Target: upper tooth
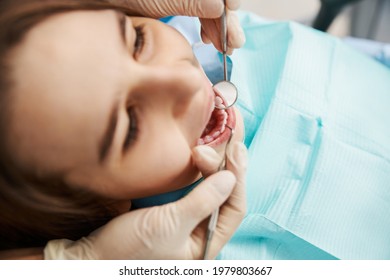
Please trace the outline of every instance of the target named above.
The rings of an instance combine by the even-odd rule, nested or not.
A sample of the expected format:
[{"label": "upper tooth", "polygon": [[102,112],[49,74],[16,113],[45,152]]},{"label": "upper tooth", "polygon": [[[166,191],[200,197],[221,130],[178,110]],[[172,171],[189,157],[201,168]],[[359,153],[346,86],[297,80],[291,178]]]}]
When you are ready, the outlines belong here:
[{"label": "upper tooth", "polygon": [[219,106],[223,104],[223,100],[218,96],[215,97],[215,102],[216,106]]}]

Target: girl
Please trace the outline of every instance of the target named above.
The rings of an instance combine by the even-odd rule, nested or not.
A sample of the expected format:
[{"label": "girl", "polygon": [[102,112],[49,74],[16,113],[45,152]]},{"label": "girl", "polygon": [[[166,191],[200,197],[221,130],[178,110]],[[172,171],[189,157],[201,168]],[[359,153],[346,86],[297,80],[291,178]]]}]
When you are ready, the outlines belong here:
[{"label": "girl", "polygon": [[[223,128],[225,122],[236,130],[235,136],[239,139],[244,129],[239,117],[241,112],[245,125],[245,143],[249,149],[248,190],[248,212],[239,230],[222,252],[219,258],[344,259],[368,259],[389,258],[389,229],[390,201],[388,194],[390,168],[388,147],[390,143],[388,105],[390,101],[390,74],[388,69],[350,49],[335,39],[292,23],[267,23],[246,14],[241,18],[248,40],[243,49],[232,56],[233,64],[232,80],[240,90],[239,111],[232,109],[223,114],[213,110],[214,92],[186,41],[178,33],[156,21],[140,18],[130,18],[114,11],[62,13],[39,23],[25,36],[24,41],[13,49],[8,56],[9,80],[13,82],[7,111],[0,111],[8,118],[4,143],[4,159],[11,163],[6,178],[21,178],[37,185],[18,184],[35,190],[49,182],[60,187],[45,189],[44,194],[55,192],[55,207],[65,198],[83,202],[75,206],[59,208],[86,209],[90,204],[100,210],[108,205],[119,211],[123,199],[127,210],[128,200],[178,190],[200,179],[199,171],[192,163],[192,149],[201,140],[217,150],[222,150],[230,132]],[[38,227],[26,222],[17,227],[40,233]],[[47,221],[60,223],[75,217],[66,215],[60,221],[57,214]],[[24,192],[14,197],[36,201],[36,197]],[[75,232],[90,232],[85,220]],[[47,217],[33,208],[28,208],[32,216]],[[217,134],[205,135],[208,123]],[[103,215],[98,212],[86,216],[96,220]],[[7,213],[17,204],[13,203],[5,209]],[[40,207],[46,209],[48,203],[42,200]],[[46,240],[57,236],[49,235],[41,239]],[[91,195],[98,196],[90,203]],[[68,237],[61,232],[60,238]],[[20,207],[28,204],[24,200]]]},{"label": "girl", "polygon": [[[129,17],[126,9],[99,1],[3,1],[1,5],[1,107],[1,189],[1,249],[44,246],[49,239],[64,238],[77,240],[130,208],[130,199],[175,189],[200,178],[199,170],[192,158],[192,152],[211,115],[214,96],[209,82],[195,59],[187,42],[174,30],[155,20]],[[242,215],[243,201],[235,199],[225,213],[235,221],[232,226],[226,224],[220,228],[230,233],[235,228]],[[201,254],[186,251],[182,254],[172,254],[171,257],[197,257]],[[194,234],[195,243],[203,240],[205,226]],[[181,208],[170,207],[167,218]],[[172,53],[170,44],[174,44],[180,51]],[[220,232],[223,239],[230,235]],[[134,232],[139,233],[140,229],[135,228]],[[167,226],[173,230],[178,227]],[[194,244],[188,244],[191,250]]]}]

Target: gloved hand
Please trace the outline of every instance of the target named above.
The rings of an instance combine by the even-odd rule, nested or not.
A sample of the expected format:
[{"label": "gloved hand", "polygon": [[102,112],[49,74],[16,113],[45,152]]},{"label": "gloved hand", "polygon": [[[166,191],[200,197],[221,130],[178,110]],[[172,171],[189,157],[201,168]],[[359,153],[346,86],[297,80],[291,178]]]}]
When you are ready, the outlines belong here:
[{"label": "gloved hand", "polygon": [[[137,0],[109,0],[109,2],[124,5],[136,13],[145,16],[157,18],[174,15],[196,16],[200,18],[201,26],[201,32],[202,40],[206,43],[212,43],[220,51],[222,51],[220,29],[220,20],[219,18],[222,14],[224,6],[222,0]],[[228,53],[231,54],[233,49],[241,47],[245,41],[245,36],[234,10],[236,10],[240,7],[241,0],[226,0],[226,4],[228,8],[227,16],[228,30]]]},{"label": "gloved hand", "polygon": [[229,239],[239,225],[244,215],[246,206],[245,197],[246,147],[241,143],[236,141],[228,151],[227,171],[221,171],[213,174],[217,169],[221,161],[220,156],[213,149],[206,146],[199,146],[194,148],[193,155],[194,162],[207,178],[186,196],[179,201],[161,206],[131,211],[116,218],[87,237],[75,242],[67,240],[54,240],[49,242],[44,251],[44,259],[201,259],[206,240],[207,218],[218,207],[222,205],[216,231],[212,240],[208,256],[214,258]]}]

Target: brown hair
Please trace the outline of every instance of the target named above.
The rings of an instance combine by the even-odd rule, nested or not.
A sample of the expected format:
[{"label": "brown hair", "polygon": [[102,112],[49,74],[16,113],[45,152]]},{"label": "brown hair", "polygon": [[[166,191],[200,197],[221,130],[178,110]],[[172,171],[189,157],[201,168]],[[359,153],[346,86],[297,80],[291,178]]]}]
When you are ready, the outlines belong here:
[{"label": "brown hair", "polygon": [[12,152],[7,150],[6,143],[7,128],[9,111],[12,104],[12,97],[10,93],[12,86],[12,82],[7,74],[10,70],[7,64],[7,54],[19,43],[23,40],[23,36],[35,25],[53,14],[76,10],[92,10],[113,9],[120,10],[128,14],[135,14],[123,7],[109,4],[105,1],[93,0],[0,0],[0,7],[0,250],[27,247],[37,247],[44,246],[48,240],[62,238],[75,240],[87,235],[92,231],[104,224],[117,214],[109,201],[74,186],[68,186],[61,179],[54,176],[42,179],[22,171],[12,159]]}]

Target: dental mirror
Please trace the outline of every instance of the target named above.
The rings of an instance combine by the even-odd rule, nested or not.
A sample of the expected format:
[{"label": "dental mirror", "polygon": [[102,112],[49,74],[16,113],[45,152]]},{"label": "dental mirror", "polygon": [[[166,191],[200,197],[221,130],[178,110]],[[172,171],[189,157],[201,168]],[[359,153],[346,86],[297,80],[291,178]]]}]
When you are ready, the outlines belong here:
[{"label": "dental mirror", "polygon": [[224,110],[229,108],[235,104],[237,100],[238,96],[238,91],[235,85],[232,83],[228,81],[220,81],[213,86],[214,89],[217,94],[217,96],[221,97],[220,99],[216,98],[215,108],[218,109]]},{"label": "dental mirror", "polygon": [[238,96],[238,91],[235,85],[228,80],[227,52],[228,33],[227,32],[227,13],[226,0],[224,0],[224,10],[221,19],[221,41],[223,58],[224,78],[223,80],[215,84],[213,87],[217,94],[222,100],[216,99],[217,101],[214,108],[223,110],[229,108],[235,104],[237,100]]}]

